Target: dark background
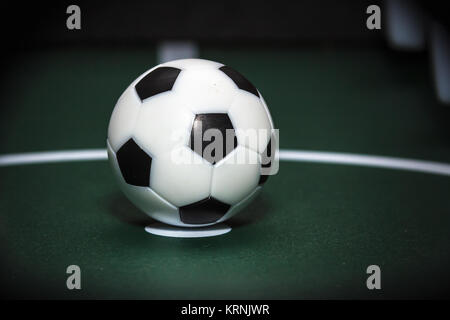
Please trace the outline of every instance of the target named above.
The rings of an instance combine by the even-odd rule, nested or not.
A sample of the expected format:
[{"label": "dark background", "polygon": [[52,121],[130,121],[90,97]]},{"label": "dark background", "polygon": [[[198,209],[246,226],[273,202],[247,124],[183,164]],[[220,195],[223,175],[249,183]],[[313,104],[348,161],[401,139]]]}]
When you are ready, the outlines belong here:
[{"label": "dark background", "polygon": [[[362,14],[371,3],[383,7],[383,2],[378,0],[366,1],[347,0],[341,1],[323,0],[281,1],[212,1],[208,0],[194,1],[90,1],[81,0],[77,1],[42,1],[29,3],[9,2],[4,5],[1,25],[5,40],[18,46],[39,46],[49,44],[66,45],[68,41],[82,43],[136,43],[172,39],[190,39],[215,42],[220,41],[281,42],[285,41],[300,43],[324,41],[347,42],[372,42],[381,36],[379,32],[372,32],[359,26],[365,23],[366,15]],[[418,1],[419,5],[432,17],[448,25],[450,15],[446,1]],[[65,25],[67,17],[64,10],[71,4],[80,5],[82,13],[82,31],[71,32],[59,26]]]},{"label": "dark background", "polygon": [[[33,45],[55,44],[64,45],[68,41],[104,43],[137,43],[165,39],[189,39],[213,41],[257,41],[261,42],[282,41],[298,42],[324,40],[347,41],[363,41],[380,36],[359,27],[366,17],[360,14],[371,4],[380,5],[380,1],[335,1],[325,0],[311,1],[235,1],[123,1],[111,0],[109,1],[42,1],[28,4],[9,2],[2,23],[2,27],[8,40],[18,45]],[[64,25],[67,17],[66,9],[69,4],[76,4],[81,7],[82,17],[82,30],[78,32],[71,32],[59,26]]]}]

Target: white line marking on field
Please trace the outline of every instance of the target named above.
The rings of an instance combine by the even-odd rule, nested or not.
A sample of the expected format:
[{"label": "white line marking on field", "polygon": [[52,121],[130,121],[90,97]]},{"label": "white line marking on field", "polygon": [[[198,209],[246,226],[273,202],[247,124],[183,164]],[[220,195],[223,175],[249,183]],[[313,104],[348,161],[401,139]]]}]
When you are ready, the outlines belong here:
[{"label": "white line marking on field", "polygon": [[107,160],[107,154],[106,149],[91,149],[87,150],[75,150],[59,151],[39,152],[35,152],[14,154],[0,155],[0,166],[5,166],[20,165],[29,164],[46,163],[59,162],[82,161],[103,160]]},{"label": "white line marking on field", "polygon": [[[293,150],[283,149],[279,151],[279,159],[283,161],[323,163],[363,166],[404,170],[428,173],[440,175],[450,175],[450,164],[430,161],[379,156],[344,153],[326,152],[319,151]],[[107,160],[107,153],[105,149],[89,149],[87,150],[74,150],[60,151],[36,152],[0,155],[0,167],[8,166],[32,164],[79,161]]]},{"label": "white line marking on field", "polygon": [[285,150],[279,150],[279,156],[280,160],[302,162],[313,162],[363,166],[384,168],[422,172],[443,175],[450,175],[450,164],[429,161],[379,156],[329,152],[313,151]]}]

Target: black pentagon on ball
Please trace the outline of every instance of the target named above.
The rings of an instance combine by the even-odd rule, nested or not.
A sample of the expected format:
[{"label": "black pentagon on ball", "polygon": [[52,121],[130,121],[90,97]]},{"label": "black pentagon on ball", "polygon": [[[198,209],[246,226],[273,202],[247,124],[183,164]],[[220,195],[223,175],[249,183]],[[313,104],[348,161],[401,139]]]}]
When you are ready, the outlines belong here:
[{"label": "black pentagon on ball", "polygon": [[129,139],[116,153],[118,164],[123,177],[126,183],[136,186],[149,186],[150,174],[152,158],[143,150],[139,147],[133,139]]},{"label": "black pentagon on ball", "polygon": [[180,218],[183,223],[190,224],[204,224],[211,223],[215,222],[224,216],[231,206],[216,199],[212,197],[209,197],[199,201],[179,208]]},{"label": "black pentagon on ball", "polygon": [[171,90],[181,70],[177,68],[169,67],[160,67],[145,75],[135,86],[136,91],[141,100],[146,99],[157,94]]},{"label": "black pentagon on ball", "polygon": [[235,70],[227,66],[223,66],[218,69],[220,70],[226,74],[237,86],[239,88],[255,95],[258,97],[260,97],[258,92],[255,86],[247,79],[241,74]]},{"label": "black pentagon on ball", "polygon": [[[237,147],[237,139],[233,125],[229,117],[226,113],[209,113],[205,114],[196,114],[191,131],[190,142],[190,148],[206,160],[212,164],[214,164],[221,160],[225,157]],[[222,138],[221,141],[215,139],[220,134]]]}]

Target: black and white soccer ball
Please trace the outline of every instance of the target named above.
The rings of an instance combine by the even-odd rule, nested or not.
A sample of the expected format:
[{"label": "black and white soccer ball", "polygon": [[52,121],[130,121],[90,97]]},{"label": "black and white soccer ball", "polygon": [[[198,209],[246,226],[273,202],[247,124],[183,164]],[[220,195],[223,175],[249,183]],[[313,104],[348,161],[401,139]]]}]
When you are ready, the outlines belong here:
[{"label": "black and white soccer ball", "polygon": [[[273,165],[273,152],[266,152],[274,149],[274,125],[266,103],[254,85],[232,68],[216,62],[199,59],[183,59],[160,64],[141,75],[123,92],[114,109],[109,123],[107,143],[108,158],[122,190],[135,205],[156,220],[172,225],[193,227],[209,225],[224,221],[237,213],[256,197],[267,177],[263,169]],[[204,134],[206,129],[214,129],[221,133],[231,133],[231,146],[206,157],[202,152],[209,148],[207,141],[194,146],[194,136]],[[246,133],[250,130],[259,130],[258,140],[250,139]],[[252,161],[235,161],[239,158],[252,158]]]}]

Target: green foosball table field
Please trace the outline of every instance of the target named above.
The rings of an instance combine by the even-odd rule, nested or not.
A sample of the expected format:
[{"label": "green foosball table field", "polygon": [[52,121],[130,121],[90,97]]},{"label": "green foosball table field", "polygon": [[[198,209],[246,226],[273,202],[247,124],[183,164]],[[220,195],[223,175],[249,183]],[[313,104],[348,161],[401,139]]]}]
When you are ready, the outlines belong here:
[{"label": "green foosball table field", "polygon": [[[385,168],[300,161],[281,160],[279,173],[269,179],[259,197],[244,211],[229,221],[232,231],[222,236],[194,239],[167,238],[148,234],[143,228],[153,221],[132,205],[119,190],[107,161],[80,161],[6,166],[0,167],[0,275],[2,295],[17,298],[225,299],[384,298],[425,298],[449,295],[450,239],[450,180],[448,175]],[[255,84],[264,96],[280,134],[280,148],[384,156],[450,163],[449,110],[435,101],[427,60],[421,55],[405,55],[378,48],[364,47],[351,48],[294,46],[290,47],[240,47],[200,46],[200,57],[225,63],[239,70]],[[3,110],[0,119],[0,154],[104,148],[109,117],[119,95],[134,78],[157,63],[155,47],[87,47],[74,50],[31,50],[16,57],[17,64],[6,69],[0,99]],[[82,290],[66,290],[66,267],[77,264],[82,270]],[[368,265],[379,265],[382,273],[381,290],[367,290]]]}]

